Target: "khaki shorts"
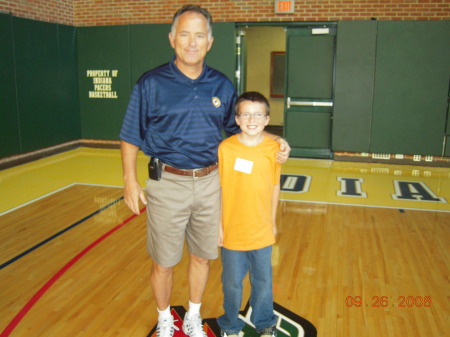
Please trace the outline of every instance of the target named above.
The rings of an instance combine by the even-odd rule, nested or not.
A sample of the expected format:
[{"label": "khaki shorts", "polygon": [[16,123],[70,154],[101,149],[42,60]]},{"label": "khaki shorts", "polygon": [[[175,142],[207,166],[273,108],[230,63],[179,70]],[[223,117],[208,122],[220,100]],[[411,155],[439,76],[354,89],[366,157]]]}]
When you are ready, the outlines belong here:
[{"label": "khaki shorts", "polygon": [[147,204],[147,250],[153,261],[164,267],[171,267],[177,264],[182,257],[185,238],[190,253],[196,256],[207,259],[218,259],[218,232],[220,221],[220,183],[218,169],[206,176],[197,178],[182,176],[163,171],[161,180],[157,181],[149,179],[146,186]]}]

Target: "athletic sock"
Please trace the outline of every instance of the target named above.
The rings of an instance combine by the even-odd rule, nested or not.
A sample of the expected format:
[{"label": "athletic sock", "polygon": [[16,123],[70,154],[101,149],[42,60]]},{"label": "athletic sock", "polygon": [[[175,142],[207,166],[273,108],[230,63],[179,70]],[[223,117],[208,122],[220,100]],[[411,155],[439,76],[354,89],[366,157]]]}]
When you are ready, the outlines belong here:
[{"label": "athletic sock", "polygon": [[188,311],[186,315],[188,319],[192,317],[197,314],[199,315],[200,313],[201,303],[192,303],[190,300],[189,302],[189,307]]},{"label": "athletic sock", "polygon": [[170,318],[171,316],[170,305],[164,310],[159,310],[157,307],[158,315],[158,321],[161,321],[167,318]]}]

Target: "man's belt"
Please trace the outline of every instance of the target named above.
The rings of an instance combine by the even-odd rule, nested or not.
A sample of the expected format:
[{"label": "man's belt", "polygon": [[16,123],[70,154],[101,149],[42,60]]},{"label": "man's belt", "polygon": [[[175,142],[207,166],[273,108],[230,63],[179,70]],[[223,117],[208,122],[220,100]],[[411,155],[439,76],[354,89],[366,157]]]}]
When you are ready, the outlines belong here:
[{"label": "man's belt", "polygon": [[214,171],[214,170],[218,168],[218,164],[213,164],[209,166],[201,168],[193,169],[179,169],[171,166],[167,164],[163,164],[163,170],[170,173],[185,176],[190,176],[196,178],[202,177],[207,175]]}]

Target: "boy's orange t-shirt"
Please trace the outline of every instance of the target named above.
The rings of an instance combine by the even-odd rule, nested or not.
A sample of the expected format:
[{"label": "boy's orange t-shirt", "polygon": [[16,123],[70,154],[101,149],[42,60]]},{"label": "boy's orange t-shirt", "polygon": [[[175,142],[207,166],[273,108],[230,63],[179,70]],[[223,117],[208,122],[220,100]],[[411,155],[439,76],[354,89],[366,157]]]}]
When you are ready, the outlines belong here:
[{"label": "boy's orange t-shirt", "polygon": [[267,137],[257,146],[246,146],[239,141],[236,134],[226,139],[220,144],[218,152],[220,177],[222,190],[222,225],[224,233],[223,246],[228,249],[245,251],[263,248],[275,243],[275,238],[273,234],[272,207],[272,201],[274,186],[280,183],[281,166],[276,160],[276,154],[279,150],[279,143]]}]

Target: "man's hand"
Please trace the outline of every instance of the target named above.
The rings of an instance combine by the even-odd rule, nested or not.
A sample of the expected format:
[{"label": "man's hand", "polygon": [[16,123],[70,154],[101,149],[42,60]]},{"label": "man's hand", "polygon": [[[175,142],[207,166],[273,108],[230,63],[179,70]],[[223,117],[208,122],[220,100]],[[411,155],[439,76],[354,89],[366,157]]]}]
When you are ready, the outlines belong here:
[{"label": "man's hand", "polygon": [[223,246],[223,236],[224,236],[222,224],[220,224],[219,231],[219,235],[218,246],[221,247]]},{"label": "man's hand", "polygon": [[121,151],[123,171],[124,181],[124,195],[125,203],[134,214],[139,215],[140,213],[139,201],[140,199],[145,206],[147,203],[145,194],[140,185],[137,178],[136,170],[136,166],[137,156],[139,149],[138,147],[125,141],[121,141]]},{"label": "man's hand", "polygon": [[126,182],[124,188],[124,195],[125,203],[128,207],[134,214],[139,215],[140,211],[139,200],[145,205],[147,205],[147,201],[143,190],[138,181],[133,181],[131,182]]},{"label": "man's hand", "polygon": [[291,149],[291,148],[286,140],[280,137],[277,137],[275,140],[280,143],[280,151],[277,152],[276,157],[278,163],[283,164],[288,160]]}]

